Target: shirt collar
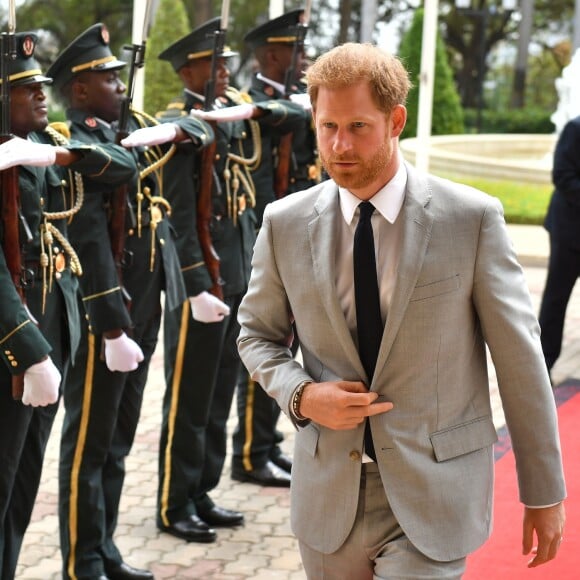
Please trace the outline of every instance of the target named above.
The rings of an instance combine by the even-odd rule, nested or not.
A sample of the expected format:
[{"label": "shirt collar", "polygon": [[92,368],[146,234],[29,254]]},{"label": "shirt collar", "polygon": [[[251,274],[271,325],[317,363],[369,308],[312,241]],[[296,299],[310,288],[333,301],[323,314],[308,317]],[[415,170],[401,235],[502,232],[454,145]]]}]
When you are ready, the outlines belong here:
[{"label": "shirt collar", "polygon": [[[404,163],[400,163],[399,167],[394,177],[373,196],[370,200],[375,207],[384,218],[391,223],[395,222],[399,214],[403,204],[407,180],[407,172]],[[340,205],[343,216],[347,224],[351,224],[358,206],[361,202],[361,200],[345,188],[339,186],[339,191]]]},{"label": "shirt collar", "polygon": [[276,89],[279,93],[283,94],[285,93],[285,89],[284,85],[265,77],[260,73],[258,72],[256,76],[260,80]]}]

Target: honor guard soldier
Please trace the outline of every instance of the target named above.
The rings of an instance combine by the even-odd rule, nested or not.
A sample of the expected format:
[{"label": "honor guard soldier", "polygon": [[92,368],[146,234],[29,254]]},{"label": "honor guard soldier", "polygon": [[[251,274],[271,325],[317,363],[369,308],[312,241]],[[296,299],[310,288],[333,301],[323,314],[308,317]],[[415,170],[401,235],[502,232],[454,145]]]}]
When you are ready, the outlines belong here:
[{"label": "honor guard soldier", "polygon": [[[130,154],[122,148],[114,145],[101,147],[72,143],[48,126],[46,98],[43,87],[52,80],[43,74],[33,55],[37,39],[34,33],[22,32],[14,35],[15,56],[5,63],[7,89],[3,87],[2,116],[10,127],[2,127],[3,138],[9,138],[0,147],[1,192],[2,220],[0,224],[0,338],[2,362],[0,368],[0,575],[3,580],[13,580],[24,534],[29,523],[40,480],[44,453],[57,409],[61,378],[79,342],[78,277],[83,272],[77,255],[67,238],[67,224],[99,180],[121,183],[134,173],[134,164]],[[8,41],[8,35],[3,35],[2,42]]]},{"label": "honor guard soldier", "polygon": [[[236,480],[267,486],[290,486],[291,460],[280,448],[282,437],[276,426],[281,411],[275,401],[242,369],[237,392],[238,424],[233,436],[232,478]],[[303,39],[298,33],[304,11],[299,9],[288,12],[257,27],[247,33],[244,39],[253,52],[257,65],[257,71],[252,78],[249,94],[255,103],[270,99],[295,99],[299,101],[308,96],[302,92],[304,85],[300,83],[306,64]],[[269,165],[267,172],[261,167],[254,174],[257,189],[256,210],[259,226],[266,205],[277,198],[311,186],[320,181],[317,159],[316,142],[310,114],[305,114],[304,119],[288,136],[273,128],[269,143],[263,143],[262,165]],[[296,336],[293,345],[293,353],[299,348]]]},{"label": "honor guard soldier", "polygon": [[[124,562],[113,539],[125,472],[124,462],[133,444],[151,357],[156,346],[162,311],[160,296],[164,290],[168,311],[180,305],[186,297],[178,259],[167,216],[171,206],[163,195],[163,164],[172,153],[171,142],[186,139],[197,149],[214,140],[210,125],[188,117],[163,126],[146,114],[131,109],[127,127],[129,136],[120,142],[131,149],[138,172],[121,190],[110,187],[102,197],[83,207],[71,224],[71,234],[89,273],[80,283],[88,324],[82,327],[81,344],[73,368],[66,376],[64,392],[65,412],[61,444],[59,492],[59,511],[64,578],[148,579],[153,577],[149,571],[134,568]],[[100,23],[92,26],[75,39],[58,57],[50,68],[57,94],[65,103],[72,136],[90,143],[112,143],[117,139],[116,128],[125,99],[126,88],[119,75],[125,64],[111,53],[107,28]],[[120,211],[126,214],[120,232],[113,228]],[[117,241],[119,232],[125,243],[119,258]],[[119,207],[115,202],[119,194],[125,197],[127,205]]]},{"label": "honor guard soldier", "polygon": [[[260,126],[288,124],[303,116],[301,108],[291,103],[283,104],[273,101],[255,104],[229,84],[228,58],[236,54],[226,47],[216,57],[215,78],[211,79],[214,39],[220,20],[216,18],[205,23],[164,50],[158,57],[170,62],[184,84],[184,94],[171,103],[162,116],[164,120],[198,114],[216,122],[216,149],[213,158],[203,159],[184,148],[170,162],[166,175],[174,178],[166,181],[166,194],[173,207],[171,220],[177,232],[178,246],[188,297],[181,309],[166,313],[164,330],[166,382],[160,449],[157,526],[163,531],[191,542],[213,542],[216,538],[214,527],[232,527],[243,523],[243,514],[216,505],[208,494],[218,485],[226,455],[227,430],[226,425],[240,369],[240,363],[235,343],[239,330],[236,317],[238,306],[247,287],[256,228],[254,210],[256,192],[252,176],[262,157]],[[216,102],[205,103],[207,81],[214,81]],[[219,258],[219,265],[209,262],[208,242]],[[191,190],[198,192],[197,202],[190,197]],[[204,195],[209,183],[212,187],[208,196]],[[211,237],[199,236],[206,229]],[[211,293],[212,286],[220,298]]]}]

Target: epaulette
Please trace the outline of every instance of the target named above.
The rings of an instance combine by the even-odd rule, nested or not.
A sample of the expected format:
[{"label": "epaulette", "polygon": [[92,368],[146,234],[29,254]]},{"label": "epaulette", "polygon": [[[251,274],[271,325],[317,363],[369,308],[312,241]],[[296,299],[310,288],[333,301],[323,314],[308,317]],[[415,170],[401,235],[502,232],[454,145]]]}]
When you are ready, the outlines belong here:
[{"label": "epaulette", "polygon": [[161,120],[174,119],[180,117],[187,116],[187,112],[185,110],[185,102],[182,97],[178,97],[172,101],[168,104],[166,110],[162,111],[158,111],[155,115],[155,119]]},{"label": "epaulette", "polygon": [[50,128],[60,134],[68,140],[70,140],[71,136],[70,127],[66,122],[61,121],[57,121],[49,124],[47,130]]},{"label": "epaulette", "polygon": [[237,89],[233,87],[229,86],[226,90],[225,94],[229,99],[238,104],[247,103],[252,103],[253,101],[251,96],[246,92],[242,92]]}]

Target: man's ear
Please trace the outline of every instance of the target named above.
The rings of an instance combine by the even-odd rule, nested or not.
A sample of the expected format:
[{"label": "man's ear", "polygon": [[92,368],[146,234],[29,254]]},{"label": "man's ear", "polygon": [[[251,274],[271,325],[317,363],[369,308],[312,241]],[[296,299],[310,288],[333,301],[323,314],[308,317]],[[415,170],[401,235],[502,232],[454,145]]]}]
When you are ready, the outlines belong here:
[{"label": "man's ear", "polygon": [[390,119],[391,125],[392,137],[398,137],[402,132],[405,126],[407,118],[407,111],[405,105],[398,104],[392,110]]},{"label": "man's ear", "polygon": [[88,95],[88,84],[79,78],[72,80],[72,95],[74,100],[84,102]]}]

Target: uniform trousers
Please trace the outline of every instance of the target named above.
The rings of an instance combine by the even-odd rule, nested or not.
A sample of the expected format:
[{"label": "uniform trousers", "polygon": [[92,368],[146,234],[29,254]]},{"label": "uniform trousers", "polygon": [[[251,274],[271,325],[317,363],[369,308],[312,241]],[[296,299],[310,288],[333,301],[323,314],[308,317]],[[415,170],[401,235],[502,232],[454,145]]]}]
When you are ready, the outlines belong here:
[{"label": "uniform trousers", "polygon": [[546,284],[544,289],[539,316],[539,322],[541,329],[541,340],[544,357],[549,371],[560,355],[567,307],[573,288],[580,274],[580,250],[572,247],[568,244],[559,240],[556,236],[550,234],[550,254]]},{"label": "uniform trousers", "polygon": [[[283,435],[277,428],[277,423],[280,416],[281,410],[276,401],[267,394],[261,386],[250,378],[246,369],[242,366],[237,388],[237,401],[238,423],[233,435],[233,452],[232,465],[234,469],[246,471],[263,468],[269,460],[282,453],[279,443],[283,442]],[[292,345],[292,352],[295,357],[299,347],[299,341],[294,327],[294,339]]]},{"label": "uniform trousers", "polygon": [[192,319],[189,300],[179,309],[164,315],[164,329],[166,390],[164,398],[159,458],[159,478],[157,522],[159,526],[168,526],[196,514],[198,508],[207,510],[214,505],[208,493],[218,485],[225,460],[227,439],[227,423],[241,365],[236,344],[240,329],[237,320],[237,312],[243,293],[223,298],[232,311],[222,322],[203,324]]},{"label": "uniform trousers", "polygon": [[[0,473],[0,579],[9,580],[14,578],[18,559],[24,535],[29,523],[40,483],[44,454],[51,430],[58,408],[58,403],[44,407],[31,407],[13,399],[11,393],[11,377],[7,370],[0,369]],[[53,348],[49,356],[62,374],[68,362],[68,335],[63,316],[63,302],[57,285],[47,296],[46,308],[43,316],[37,315],[41,329]],[[34,297],[28,297],[29,308],[36,314]]]},{"label": "uniform trousers", "polygon": [[[132,298],[131,313],[134,326],[128,333],[141,347],[145,358],[135,371],[127,373],[109,371],[102,357],[102,336],[93,334],[84,324],[79,351],[65,381],[64,394],[65,413],[61,438],[59,481],[59,515],[61,548],[63,560],[63,579],[95,578],[105,573],[105,566],[114,567],[123,561],[113,537],[116,527],[120,500],[125,474],[125,460],[132,446],[139,418],[150,362],[156,346],[162,315],[160,297],[164,282],[162,264],[156,259],[153,272],[133,271],[129,268],[124,275],[124,282]],[[135,254],[134,264],[149,264],[149,245],[141,244],[142,255]]]},{"label": "uniform trousers", "polygon": [[388,502],[376,463],[363,463],[357,513],[354,526],[344,544],[334,553],[326,554],[311,549],[302,542],[298,542],[305,571],[309,580],[460,580],[466,568],[466,558],[445,562],[432,560],[417,550],[408,539],[395,517]]}]

